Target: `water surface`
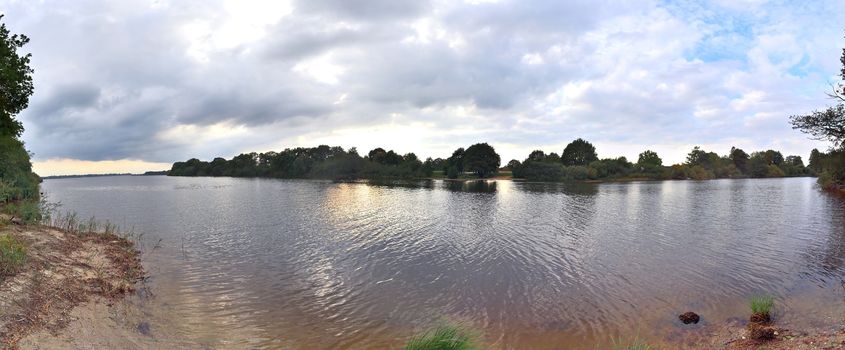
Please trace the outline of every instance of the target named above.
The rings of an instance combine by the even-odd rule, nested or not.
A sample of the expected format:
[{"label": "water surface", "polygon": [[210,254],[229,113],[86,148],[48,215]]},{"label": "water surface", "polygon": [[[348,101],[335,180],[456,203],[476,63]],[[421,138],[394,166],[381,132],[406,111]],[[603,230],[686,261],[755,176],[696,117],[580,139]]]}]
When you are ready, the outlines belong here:
[{"label": "water surface", "polygon": [[746,298],[759,293],[777,296],[778,322],[796,328],[829,326],[845,312],[842,282],[845,258],[845,201],[818,191],[813,178],[683,181],[572,185],[504,181],[468,184],[429,180],[410,184],[338,184],[320,181],[218,178],[121,177],[45,180],[43,187],[49,199],[85,217],[94,215],[143,232],[146,245],[159,247],[143,257],[152,276],[150,309],[173,321],[165,327],[201,346],[312,349],[362,349],[399,348],[412,333],[446,320],[464,322],[484,333],[484,340],[491,348],[514,349],[597,348],[613,338],[639,336],[661,344],[685,332],[676,315],[690,309],[702,315],[705,324],[747,317]]}]

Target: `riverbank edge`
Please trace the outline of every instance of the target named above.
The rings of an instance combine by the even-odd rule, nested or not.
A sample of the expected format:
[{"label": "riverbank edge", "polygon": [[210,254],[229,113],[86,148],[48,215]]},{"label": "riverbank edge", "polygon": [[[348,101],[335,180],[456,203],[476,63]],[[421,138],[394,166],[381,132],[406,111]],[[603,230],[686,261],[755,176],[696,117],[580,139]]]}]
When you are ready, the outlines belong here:
[{"label": "riverbank edge", "polygon": [[[0,216],[0,233],[12,236],[26,247],[26,260],[14,275],[0,277],[0,345],[3,349],[69,347],[62,342],[56,343],[46,338],[49,345],[27,342],[27,337],[36,333],[47,334],[55,338],[67,327],[72,324],[83,329],[101,327],[103,323],[96,319],[109,319],[108,313],[103,312],[130,295],[134,294],[146,276],[141,260],[141,254],[132,235],[120,233],[106,225],[105,231],[97,231],[104,226],[67,221],[61,228],[47,225],[19,225],[14,218]],[[90,313],[93,318],[83,318],[75,316],[80,310],[96,308],[100,312]],[[70,337],[79,337],[76,333]]]}]

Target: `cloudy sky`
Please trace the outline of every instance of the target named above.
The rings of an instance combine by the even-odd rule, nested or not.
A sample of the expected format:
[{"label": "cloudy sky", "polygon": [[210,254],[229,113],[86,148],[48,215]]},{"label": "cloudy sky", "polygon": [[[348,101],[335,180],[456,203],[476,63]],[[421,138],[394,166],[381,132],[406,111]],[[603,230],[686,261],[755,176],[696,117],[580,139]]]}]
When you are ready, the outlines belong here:
[{"label": "cloudy sky", "polygon": [[694,144],[724,154],[734,145],[749,151],[772,148],[806,157],[812,147],[827,148],[790,128],[787,116],[831,104],[823,94],[836,79],[845,32],[845,1],[714,0],[710,1],[589,0],[413,1],[397,0],[189,1],[24,0],[0,2],[9,29],[32,37],[26,49],[33,54],[36,90],[28,110],[19,116],[27,129],[23,137],[35,157],[36,170],[43,175],[168,169],[171,162],[191,158],[231,157],[239,153],[328,144],[367,150],[378,146],[425,157],[448,156],[454,148],[489,141],[506,160],[524,158],[532,149],[560,152],[569,141],[580,136],[593,142],[602,158],[623,155],[633,159],[643,149],[654,149],[668,162],[680,162]]}]

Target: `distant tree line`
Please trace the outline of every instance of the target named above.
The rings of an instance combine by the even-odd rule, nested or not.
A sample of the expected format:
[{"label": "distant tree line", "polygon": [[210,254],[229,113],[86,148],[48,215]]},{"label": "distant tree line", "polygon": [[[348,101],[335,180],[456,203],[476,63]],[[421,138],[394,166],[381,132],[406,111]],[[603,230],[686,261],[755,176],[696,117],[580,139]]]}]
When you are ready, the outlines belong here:
[{"label": "distant tree line", "polygon": [[391,150],[376,148],[361,157],[355,147],[345,151],[342,147],[332,147],[325,145],[309,148],[298,147],[286,149],[280,152],[252,153],[241,154],[229,160],[222,158],[215,158],[210,163],[194,158],[187,161],[174,163],[167,175],[176,176],[218,176],[241,177],[298,178],[345,180],[391,178],[412,178],[431,177],[436,170],[448,173],[450,177],[457,177],[467,171],[478,177],[487,177],[495,173],[499,166],[499,156],[491,146],[484,143],[471,146],[465,150],[461,148],[455,151],[452,157],[445,160],[428,158],[422,162],[413,152],[401,155]]},{"label": "distant tree line", "polygon": [[512,160],[508,163],[514,178],[521,178],[532,181],[602,180],[607,179],[641,178],[646,179],[689,179],[702,180],[720,178],[756,178],[798,176],[813,176],[813,170],[805,166],[800,156],[783,156],[779,151],[769,150],[749,154],[738,148],[732,148],[730,154],[723,156],[694,147],[688,155],[685,163],[665,166],[656,152],[649,150],[641,152],[636,162],[631,162],[625,157],[599,159],[594,146],[589,142],[579,138],[568,144],[560,155],[554,152],[547,154],[541,150],[532,151],[524,161]]},{"label": "distant tree line", "polygon": [[[827,95],[838,103],[821,111],[815,111],[806,115],[796,115],[789,117],[793,128],[811,135],[813,139],[832,142],[832,146],[828,151],[823,153],[815,149],[810,153],[809,166],[813,171],[819,174],[818,182],[824,189],[845,191],[845,83],[840,83],[833,86],[832,92]],[[840,59],[842,66],[840,73],[841,80],[845,82],[845,48]]]}]

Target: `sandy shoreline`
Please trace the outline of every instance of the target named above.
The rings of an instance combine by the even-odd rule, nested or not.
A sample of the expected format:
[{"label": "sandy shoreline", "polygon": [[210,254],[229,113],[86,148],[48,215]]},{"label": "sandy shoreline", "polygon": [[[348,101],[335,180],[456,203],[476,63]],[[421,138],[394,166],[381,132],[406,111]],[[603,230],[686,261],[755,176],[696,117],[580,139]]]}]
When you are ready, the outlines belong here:
[{"label": "sandy shoreline", "polygon": [[125,342],[133,339],[127,334],[109,336],[105,333],[118,331],[129,328],[120,325],[120,306],[126,296],[134,294],[144,274],[139,253],[129,239],[111,233],[75,232],[40,226],[3,225],[2,233],[10,234],[27,246],[27,260],[19,272],[11,276],[4,276],[0,285],[0,343],[5,348],[80,348],[122,346]]}]

